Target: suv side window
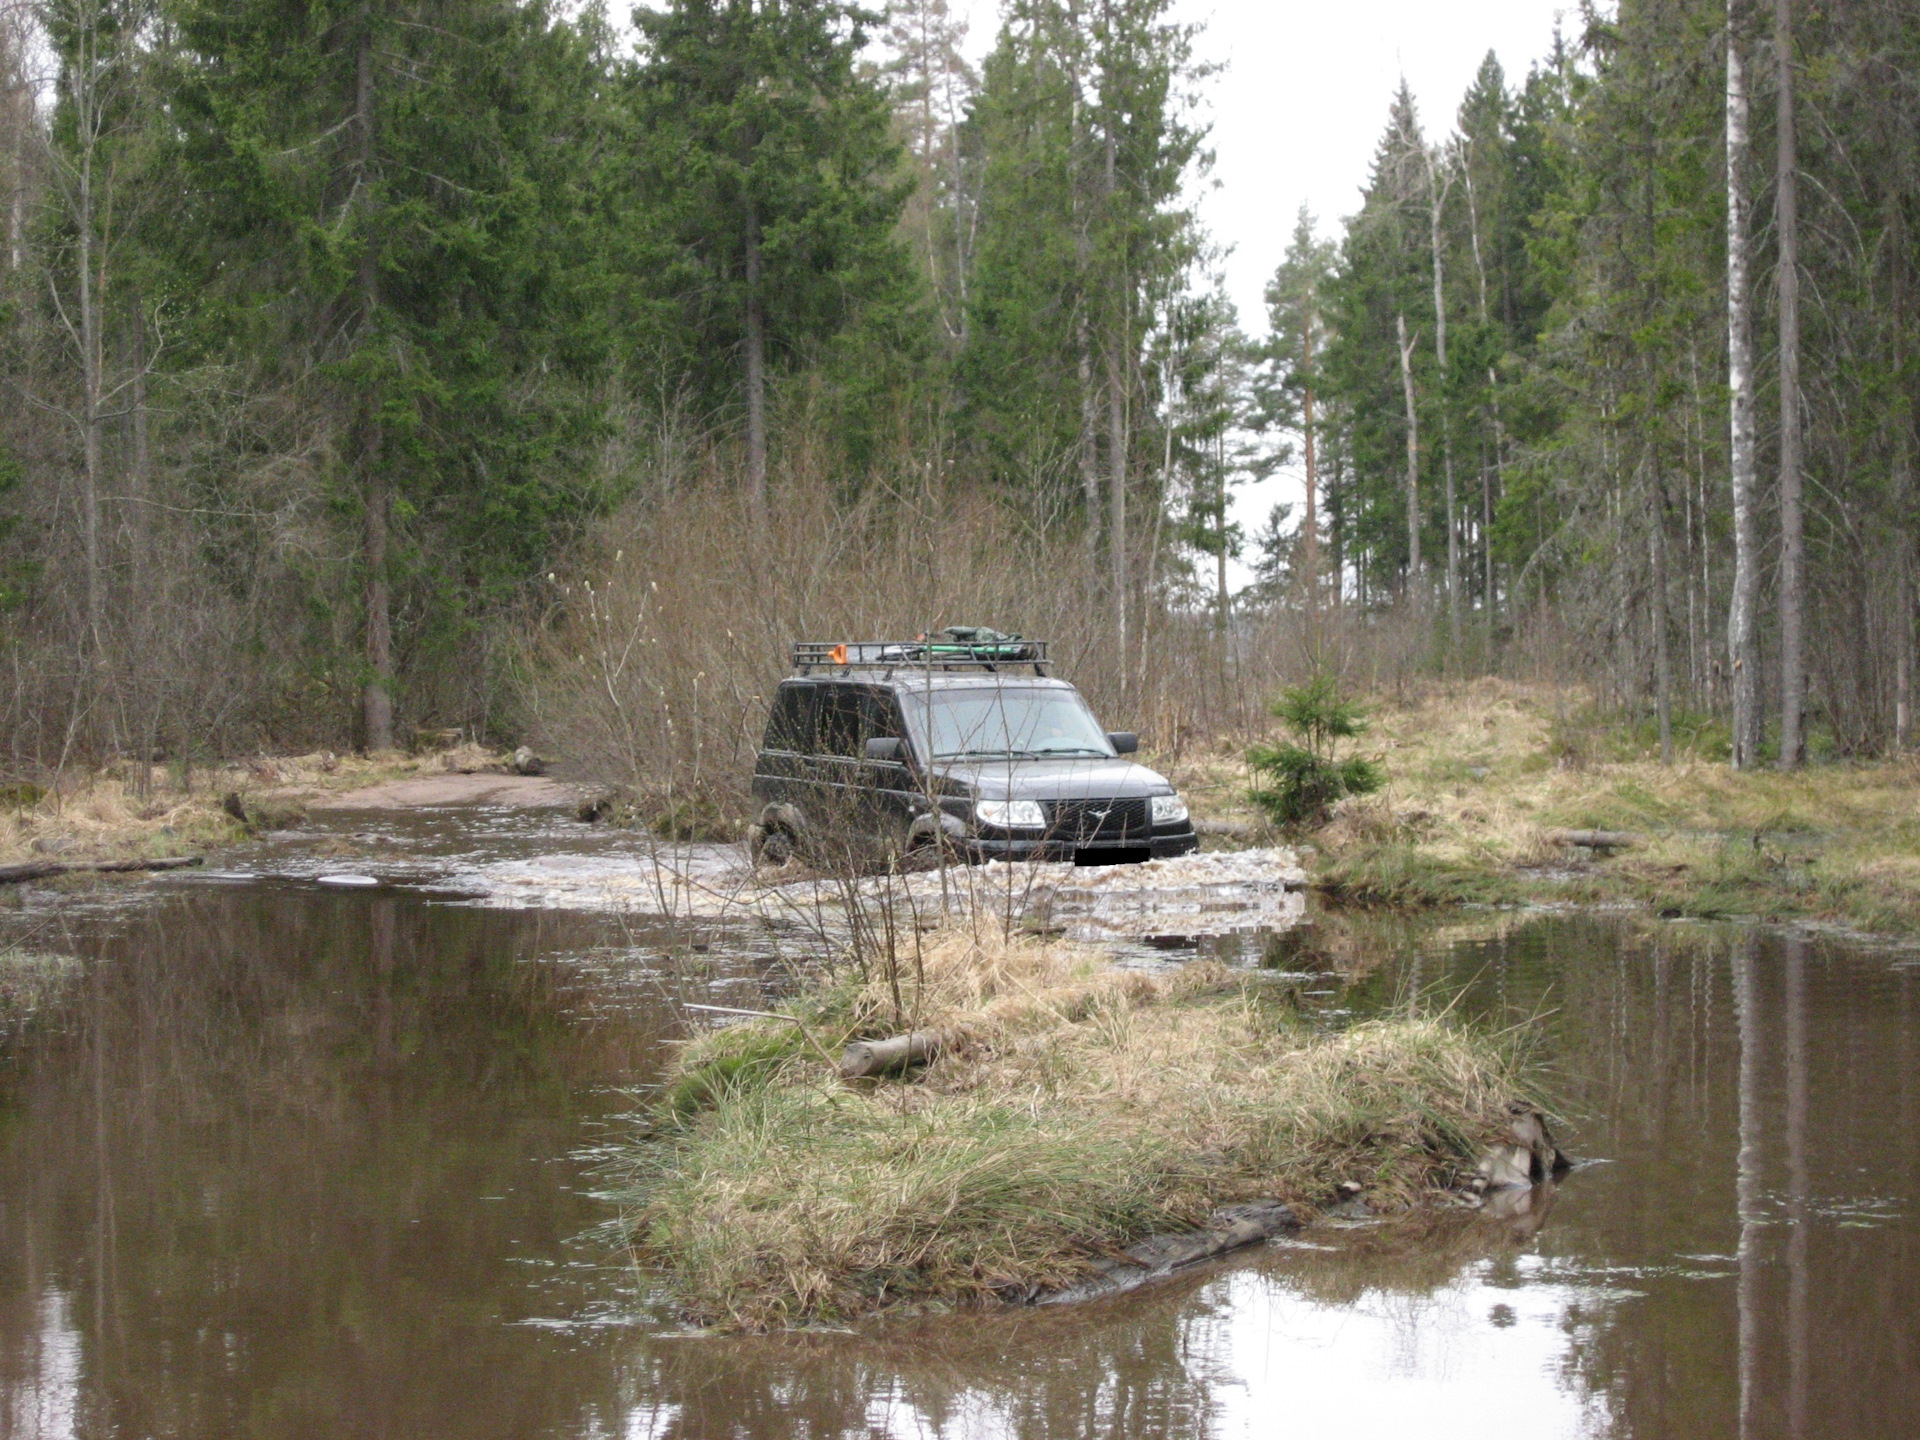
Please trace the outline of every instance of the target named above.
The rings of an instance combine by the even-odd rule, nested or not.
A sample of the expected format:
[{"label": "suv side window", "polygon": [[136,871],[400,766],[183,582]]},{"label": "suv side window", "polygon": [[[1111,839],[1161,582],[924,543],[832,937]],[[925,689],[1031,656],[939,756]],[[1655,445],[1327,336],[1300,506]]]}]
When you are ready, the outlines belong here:
[{"label": "suv side window", "polygon": [[843,684],[821,686],[815,720],[813,752],[819,754],[850,757],[861,756],[864,747],[863,702],[868,695],[861,687]]},{"label": "suv side window", "polygon": [[809,684],[781,685],[776,694],[769,719],[763,748],[770,751],[807,753],[812,747],[814,724],[815,698],[819,687]]},{"label": "suv side window", "polygon": [[865,739],[884,737],[906,738],[906,731],[899,705],[893,694],[884,690],[873,690],[866,693],[863,709],[862,754]]}]

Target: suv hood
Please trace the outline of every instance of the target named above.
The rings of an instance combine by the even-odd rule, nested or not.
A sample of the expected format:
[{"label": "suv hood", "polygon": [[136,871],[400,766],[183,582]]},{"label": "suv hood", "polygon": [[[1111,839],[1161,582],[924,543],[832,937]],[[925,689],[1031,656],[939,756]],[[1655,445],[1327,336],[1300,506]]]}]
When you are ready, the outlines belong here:
[{"label": "suv hood", "polygon": [[978,758],[937,762],[930,767],[933,776],[979,799],[999,800],[1006,799],[1053,800],[1134,798],[1169,793],[1173,787],[1158,773],[1123,758],[1074,757],[1059,759]]}]

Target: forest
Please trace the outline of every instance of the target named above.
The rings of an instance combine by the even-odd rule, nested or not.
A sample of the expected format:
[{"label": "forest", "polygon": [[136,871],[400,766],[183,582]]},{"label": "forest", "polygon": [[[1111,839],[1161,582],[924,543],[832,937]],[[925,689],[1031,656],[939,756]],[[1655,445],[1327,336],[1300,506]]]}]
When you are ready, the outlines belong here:
[{"label": "forest", "polygon": [[[1658,0],[1583,5],[1522,77],[1489,56],[1453,115],[1420,116],[1407,89],[1380,97],[1384,128],[1352,216],[1300,216],[1259,316],[1236,316],[1218,276],[1223,238],[1200,224],[1210,69],[1168,0],[1006,0],[981,64],[945,0],[901,0],[880,13],[835,0],[675,0],[620,16],[520,0],[33,0],[0,10],[0,624],[7,765],[20,774],[111,757],[390,746],[452,727],[495,741],[530,733],[640,772],[665,752],[698,775],[752,745],[763,694],[801,633],[984,622],[1052,636],[1097,705],[1126,707],[1151,745],[1249,722],[1282,680],[1329,668],[1369,686],[1484,674],[1577,679],[1603,708],[1652,724],[1660,747],[1750,766],[1899,751],[1913,736],[1914,217],[1920,204],[1920,17],[1901,4]],[[1230,520],[1233,488],[1285,465],[1305,475],[1304,500],[1248,535]]]}]

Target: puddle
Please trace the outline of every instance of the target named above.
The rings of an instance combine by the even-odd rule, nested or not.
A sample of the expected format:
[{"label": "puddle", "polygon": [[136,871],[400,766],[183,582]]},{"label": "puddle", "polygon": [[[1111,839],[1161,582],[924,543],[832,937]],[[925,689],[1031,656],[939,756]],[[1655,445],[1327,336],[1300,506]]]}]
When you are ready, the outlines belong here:
[{"label": "puddle", "polygon": [[[1495,1431],[1662,1440],[1909,1436],[1920,1402],[1920,970],[1909,953],[1834,938],[1565,916],[1385,931],[1322,965],[1309,944],[1258,929],[1127,944],[1140,963],[1177,964],[1203,954],[1259,970],[1332,1024],[1425,996],[1483,1024],[1533,1017],[1571,1123],[1560,1138],[1590,1165],[1508,1213],[1320,1227],[1163,1284],[1072,1309],[927,1316],[745,1339],[691,1334],[604,1243],[595,1164],[696,1003],[750,1005],[784,983],[782,937],[763,924],[707,918],[692,936],[629,905],[511,908],[459,888],[477,874],[610,873],[635,862],[630,840],[543,814],[471,815],[341,818],[246,856],[246,871],[141,882],[54,912],[38,903],[4,922],[74,962],[53,968],[32,1022],[0,1033],[0,1436],[1058,1436],[1483,1435]],[[322,874],[376,877],[374,888],[323,888]]]}]

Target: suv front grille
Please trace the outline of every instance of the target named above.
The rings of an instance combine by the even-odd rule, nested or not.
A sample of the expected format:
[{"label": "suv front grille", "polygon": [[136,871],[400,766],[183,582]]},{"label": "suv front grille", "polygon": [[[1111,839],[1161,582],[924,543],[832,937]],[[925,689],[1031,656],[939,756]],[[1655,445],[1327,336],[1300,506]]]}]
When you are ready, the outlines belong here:
[{"label": "suv front grille", "polygon": [[1150,802],[1144,799],[1054,801],[1048,804],[1049,836],[1057,840],[1070,841],[1078,845],[1136,843],[1146,843],[1151,835]]}]

